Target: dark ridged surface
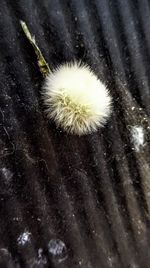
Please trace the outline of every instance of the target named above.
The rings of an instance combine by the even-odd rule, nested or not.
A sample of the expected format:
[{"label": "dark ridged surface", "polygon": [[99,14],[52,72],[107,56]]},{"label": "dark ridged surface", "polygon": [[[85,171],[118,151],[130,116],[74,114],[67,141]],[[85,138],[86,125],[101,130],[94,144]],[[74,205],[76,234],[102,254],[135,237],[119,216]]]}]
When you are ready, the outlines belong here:
[{"label": "dark ridged surface", "polygon": [[[150,124],[149,120],[150,102],[150,6],[149,0],[96,0],[92,1],[88,0],[58,0],[0,0],[0,7],[0,267],[49,267],[72,268],[76,267],[89,268],[129,268],[150,267],[150,154]],[[25,20],[31,31],[35,36],[38,44],[51,67],[54,67],[61,63],[75,59],[81,59],[89,64],[95,72],[108,86],[113,97],[114,107],[113,113],[105,128],[92,135],[81,137],[68,135],[56,128],[54,123],[48,122],[44,115],[40,94],[42,79],[37,66],[37,62],[32,48],[21,30],[19,19]],[[144,139],[136,140],[136,130],[142,131]]]}]

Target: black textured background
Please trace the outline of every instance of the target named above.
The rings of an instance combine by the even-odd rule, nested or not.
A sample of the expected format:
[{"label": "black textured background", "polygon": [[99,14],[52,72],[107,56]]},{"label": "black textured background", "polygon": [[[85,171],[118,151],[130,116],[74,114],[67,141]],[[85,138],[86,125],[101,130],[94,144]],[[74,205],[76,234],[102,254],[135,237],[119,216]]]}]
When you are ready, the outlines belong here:
[{"label": "black textured background", "polygon": [[[150,134],[150,124],[148,116],[150,109],[150,1],[145,0],[0,0],[0,268],[20,267],[39,268],[51,267],[70,268],[110,268],[150,268]],[[54,122],[48,122],[44,114],[42,103],[40,99],[40,91],[43,79],[38,69],[36,58],[33,49],[24,35],[19,23],[19,19],[25,20],[30,30],[35,35],[36,40],[46,59],[52,68],[63,62],[78,59],[88,63],[110,90],[113,100],[114,111],[106,126],[94,134],[82,137],[68,135],[55,127]]]}]

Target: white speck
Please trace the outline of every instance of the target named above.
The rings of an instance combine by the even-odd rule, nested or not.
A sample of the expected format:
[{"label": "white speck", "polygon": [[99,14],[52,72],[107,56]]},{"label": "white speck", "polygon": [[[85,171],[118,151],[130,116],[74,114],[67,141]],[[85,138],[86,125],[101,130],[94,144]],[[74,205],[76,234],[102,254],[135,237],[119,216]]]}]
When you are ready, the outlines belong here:
[{"label": "white speck", "polygon": [[39,248],[38,251],[38,258],[37,263],[40,264],[46,264],[47,262],[47,260],[43,253],[43,249],[41,248]]},{"label": "white speck", "polygon": [[54,260],[60,263],[60,262],[64,261],[67,257],[67,249],[65,243],[59,239],[51,239],[48,244],[48,250],[52,257],[53,257],[53,261]]},{"label": "white speck", "polygon": [[13,221],[17,221],[18,223],[19,219],[18,217],[14,217],[13,220]]},{"label": "white speck", "polygon": [[38,257],[39,259],[42,258],[43,250],[44,249],[40,248],[38,250]]},{"label": "white speck", "polygon": [[113,263],[112,257],[108,256],[108,262],[110,267],[112,267]]},{"label": "white speck", "polygon": [[9,182],[13,176],[13,174],[10,170],[5,167],[4,167],[0,169],[2,170],[1,171],[6,182]]},{"label": "white speck", "polygon": [[132,139],[133,145],[134,143],[134,147],[137,152],[139,152],[139,151],[142,146],[143,148],[145,144],[144,131],[142,126],[133,126],[131,130]]},{"label": "white speck", "polygon": [[24,245],[28,242],[30,242],[30,239],[31,233],[27,231],[24,232],[19,236],[17,240],[19,245]]}]

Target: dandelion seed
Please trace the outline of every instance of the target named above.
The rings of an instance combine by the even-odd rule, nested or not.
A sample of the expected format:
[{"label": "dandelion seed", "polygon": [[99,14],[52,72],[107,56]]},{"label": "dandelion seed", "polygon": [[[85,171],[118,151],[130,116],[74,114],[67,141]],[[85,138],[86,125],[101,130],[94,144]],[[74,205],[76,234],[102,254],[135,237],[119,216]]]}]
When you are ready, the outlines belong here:
[{"label": "dandelion seed", "polygon": [[31,35],[25,22],[21,21],[22,28],[26,36],[33,47],[37,56],[38,62],[39,67],[41,72],[45,78],[42,95],[43,99],[46,109],[47,117],[54,120],[57,126],[61,127],[65,131],[72,134],[82,135],[90,133],[96,131],[100,127],[104,125],[111,112],[111,97],[108,90],[105,85],[101,82],[93,72],[87,65],[75,62],[73,63],[67,63],[59,67],[55,70],[51,71],[40,50],[35,41],[35,38]]},{"label": "dandelion seed", "polygon": [[84,65],[76,62],[69,64],[65,64],[61,66],[48,75],[45,81],[43,88],[43,98],[46,108],[47,115],[49,119],[54,119],[57,125],[61,127],[66,131],[73,134],[81,135],[90,133],[97,130],[99,127],[103,126],[110,114],[111,110],[111,98],[109,92],[105,86],[96,76],[90,69],[87,65]]}]

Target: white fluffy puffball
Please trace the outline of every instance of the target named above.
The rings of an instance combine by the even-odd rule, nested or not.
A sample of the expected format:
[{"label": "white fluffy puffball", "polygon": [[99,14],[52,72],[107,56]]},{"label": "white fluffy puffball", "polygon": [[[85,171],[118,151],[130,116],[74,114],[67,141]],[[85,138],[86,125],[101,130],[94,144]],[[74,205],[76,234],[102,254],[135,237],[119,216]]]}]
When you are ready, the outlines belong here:
[{"label": "white fluffy puffball", "polygon": [[100,81],[87,65],[79,64],[81,63],[74,63],[66,64],[62,65],[55,70],[47,76],[46,80],[43,87],[43,99],[47,109],[46,110],[48,118],[54,119],[56,125],[61,127],[69,133],[80,135],[87,134],[97,130],[97,128],[103,126],[110,114],[111,110],[111,97],[107,89],[104,84]]}]

